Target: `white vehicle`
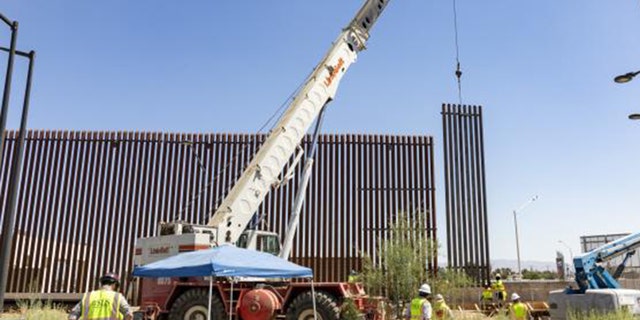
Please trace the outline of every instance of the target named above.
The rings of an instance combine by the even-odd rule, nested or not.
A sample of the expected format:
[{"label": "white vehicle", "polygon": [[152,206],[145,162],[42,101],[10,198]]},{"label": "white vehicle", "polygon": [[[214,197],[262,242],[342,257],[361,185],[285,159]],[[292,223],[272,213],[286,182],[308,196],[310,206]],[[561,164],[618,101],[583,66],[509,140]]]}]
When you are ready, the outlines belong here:
[{"label": "white vehicle", "polygon": [[640,316],[640,291],[627,289],[590,289],[582,293],[567,294],[564,290],[557,290],[550,293],[548,301],[551,319],[558,320],[562,320],[569,319],[567,315],[572,311],[585,312],[596,311],[605,313],[610,312],[615,312],[618,310],[626,310],[635,315]]}]

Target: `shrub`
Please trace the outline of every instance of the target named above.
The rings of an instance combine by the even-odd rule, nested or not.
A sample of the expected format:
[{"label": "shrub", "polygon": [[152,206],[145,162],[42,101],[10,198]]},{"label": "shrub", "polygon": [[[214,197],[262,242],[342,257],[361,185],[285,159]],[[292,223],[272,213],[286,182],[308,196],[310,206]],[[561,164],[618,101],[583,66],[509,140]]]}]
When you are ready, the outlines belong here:
[{"label": "shrub", "polygon": [[61,306],[53,305],[49,302],[44,303],[40,300],[34,300],[24,301],[18,301],[18,306],[20,313],[19,315],[16,315],[16,319],[33,320],[66,320],[68,316],[67,312]]}]

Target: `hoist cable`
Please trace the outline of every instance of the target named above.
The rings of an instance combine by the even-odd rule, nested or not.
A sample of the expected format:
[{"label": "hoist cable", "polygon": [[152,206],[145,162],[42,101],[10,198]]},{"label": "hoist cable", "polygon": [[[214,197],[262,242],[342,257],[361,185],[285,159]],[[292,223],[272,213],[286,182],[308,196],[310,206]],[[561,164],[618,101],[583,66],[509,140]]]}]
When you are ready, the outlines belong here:
[{"label": "hoist cable", "polygon": [[[211,188],[217,180],[221,178],[223,174],[226,174],[231,165],[236,159],[245,154],[256,141],[257,140],[250,140],[245,143],[245,146],[240,149],[232,158],[207,184],[202,187],[200,191],[191,198],[178,212],[174,214],[174,220],[181,219],[183,214],[190,210],[194,203],[199,200],[201,196]],[[273,120],[277,118],[279,119],[283,116],[285,107],[289,105],[295,98],[308,80],[303,80],[298,86],[274,112],[262,125],[258,130],[256,134],[261,134],[268,125],[272,122],[274,122],[273,127],[276,124]],[[213,208],[206,209],[206,212],[216,209],[228,193],[235,183],[231,183],[222,192],[221,197],[217,198]],[[189,145],[199,165],[201,174],[206,174],[206,168],[193,148],[193,143],[187,145]],[[246,167],[253,157],[247,154],[245,161],[242,166],[242,168],[247,168]],[[242,169],[233,176],[233,182],[237,181],[239,175],[243,173],[245,169]],[[256,146],[256,150],[260,148],[261,144]],[[305,79],[308,79],[311,73],[310,72]],[[202,218],[212,218],[210,217],[206,217],[206,213]],[[260,138],[256,135],[254,139],[258,139]]]},{"label": "hoist cable", "polygon": [[456,0],[453,0],[453,7],[454,29],[455,38],[456,60],[456,69],[455,74],[457,78],[458,90],[459,104],[462,105],[462,89],[461,80],[462,72],[460,67],[459,50],[458,30],[457,17],[457,11]]}]

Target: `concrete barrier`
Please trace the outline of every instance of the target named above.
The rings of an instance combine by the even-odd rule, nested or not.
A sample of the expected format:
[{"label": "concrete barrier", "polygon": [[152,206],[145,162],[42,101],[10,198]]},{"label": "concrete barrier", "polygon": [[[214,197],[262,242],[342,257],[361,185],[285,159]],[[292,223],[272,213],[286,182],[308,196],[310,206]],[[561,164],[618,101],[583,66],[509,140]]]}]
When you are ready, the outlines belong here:
[{"label": "concrete barrier", "polygon": [[[549,292],[553,290],[564,289],[570,286],[576,288],[577,286],[574,281],[546,280],[523,280],[519,281],[503,281],[507,292],[507,301],[513,292],[517,292],[522,298],[523,302],[532,301],[548,301]],[[462,288],[445,294],[445,298],[449,304],[458,305],[464,305],[472,303],[478,303],[482,292],[482,288]],[[640,279],[620,279],[620,283],[623,288],[634,289],[640,290]]]}]

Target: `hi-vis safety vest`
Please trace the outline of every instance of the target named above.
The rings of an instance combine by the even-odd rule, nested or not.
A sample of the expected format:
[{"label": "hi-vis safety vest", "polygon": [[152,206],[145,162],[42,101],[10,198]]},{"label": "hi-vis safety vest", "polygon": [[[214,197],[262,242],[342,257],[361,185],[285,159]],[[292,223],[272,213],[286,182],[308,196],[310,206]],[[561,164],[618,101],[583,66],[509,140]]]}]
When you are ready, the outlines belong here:
[{"label": "hi-vis safety vest", "polygon": [[501,280],[497,280],[496,282],[492,284],[492,288],[498,299],[499,300],[506,300],[506,289],[502,281]]},{"label": "hi-vis safety vest", "polygon": [[487,301],[492,300],[493,296],[493,292],[492,289],[484,289],[482,293],[482,296],[483,300]]},{"label": "hi-vis safety vest", "polygon": [[411,302],[410,309],[411,319],[414,320],[418,320],[423,319],[423,306],[427,301],[427,299],[421,298],[414,298]]},{"label": "hi-vis safety vest", "polygon": [[497,280],[497,281],[493,283],[492,288],[495,291],[505,291],[505,287],[502,281],[501,280]]},{"label": "hi-vis safety vest", "polygon": [[434,306],[433,307],[433,311],[434,317],[436,320],[445,319],[450,319],[449,314],[450,316],[450,307],[443,301],[441,302],[436,302]]},{"label": "hi-vis safety vest", "polygon": [[512,319],[519,320],[526,320],[527,318],[527,313],[528,309],[526,305],[525,304],[521,302],[517,302],[511,306],[511,310],[512,314],[513,314]]},{"label": "hi-vis safety vest", "polygon": [[118,320],[123,319],[123,315],[119,312],[120,302],[120,294],[113,291],[101,290],[97,290],[85,294],[83,298],[81,315],[79,319],[86,320]]}]

